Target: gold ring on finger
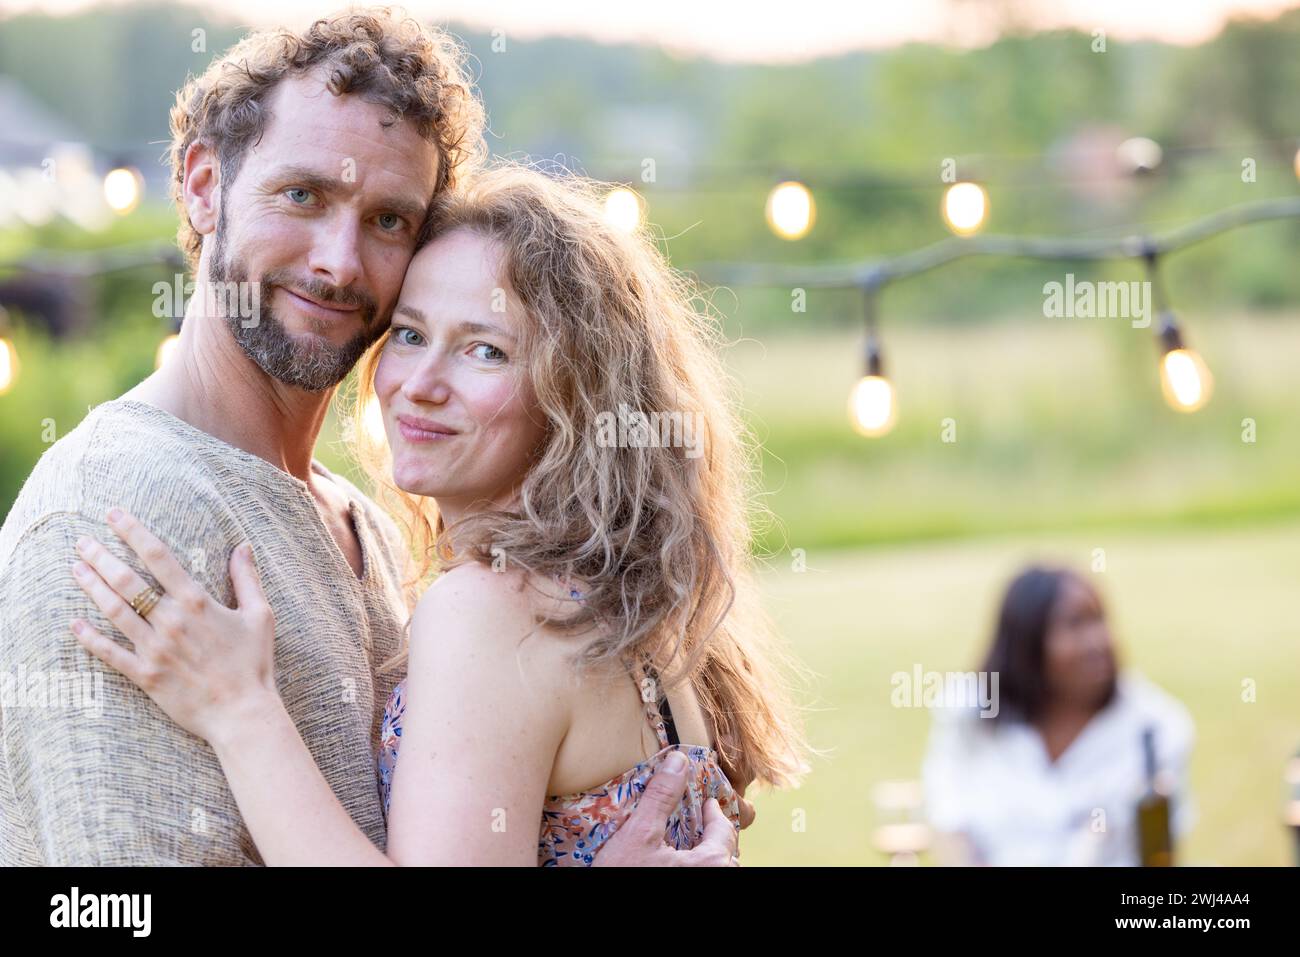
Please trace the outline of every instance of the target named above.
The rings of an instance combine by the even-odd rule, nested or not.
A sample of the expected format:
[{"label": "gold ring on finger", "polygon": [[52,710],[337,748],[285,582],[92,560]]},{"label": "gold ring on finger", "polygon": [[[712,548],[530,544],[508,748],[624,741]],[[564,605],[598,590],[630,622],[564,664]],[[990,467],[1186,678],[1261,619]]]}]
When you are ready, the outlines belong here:
[{"label": "gold ring on finger", "polygon": [[148,614],[154,609],[163,596],[162,592],[152,585],[147,584],[130,602],[130,607],[142,618],[147,618]]}]

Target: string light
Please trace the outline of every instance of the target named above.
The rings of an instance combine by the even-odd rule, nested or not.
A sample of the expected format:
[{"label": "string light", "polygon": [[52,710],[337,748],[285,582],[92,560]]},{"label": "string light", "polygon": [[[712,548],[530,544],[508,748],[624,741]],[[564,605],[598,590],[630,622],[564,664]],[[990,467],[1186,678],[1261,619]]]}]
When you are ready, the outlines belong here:
[{"label": "string light", "polygon": [[972,235],[981,229],[987,217],[988,199],[986,191],[978,184],[966,181],[952,184],[945,192],[942,208],[944,220],[951,231],[960,236]]},{"label": "string light", "polygon": [[[1242,225],[1300,217],[1300,197],[1243,203],[1193,222],[1158,239],[1141,241],[1133,237],[1061,239],[1042,237],[973,236],[987,219],[988,199],[984,189],[972,181],[954,183],[945,194],[943,209],[950,228],[967,238],[949,240],[886,259],[846,265],[701,264],[698,271],[715,283],[828,287],[859,286],[868,275],[872,292],[889,282],[924,272],[971,255],[991,255],[1046,260],[1107,261],[1145,255],[1166,254]],[[1171,309],[1159,309],[1160,376],[1165,397],[1175,409],[1191,412],[1206,405],[1213,389],[1213,378],[1201,355],[1188,347]],[[867,373],[853,388],[849,410],[856,429],[868,435],[885,435],[896,421],[897,403],[893,384],[884,376],[879,341],[872,326],[867,341]],[[60,257],[59,269],[80,275],[92,275],[158,260],[170,261],[171,247],[158,245],[145,256],[98,252]],[[644,200],[633,190],[619,186],[606,195],[604,217],[618,229],[635,230],[643,220]],[[119,209],[134,208],[142,185],[138,172],[124,168],[112,171],[105,181],[105,198],[116,197]],[[816,214],[810,191],[796,180],[785,180],[768,194],[769,219],[799,227],[803,215],[774,217],[778,190],[793,188],[780,195],[806,198],[807,224],[810,228]],[[0,395],[10,388],[18,373],[18,353],[0,325]],[[1161,162],[1163,153],[1156,143],[1127,141],[1120,153],[1136,156],[1135,172],[1149,170]],[[172,333],[159,346],[155,360],[161,365],[172,351],[177,337]],[[1300,177],[1300,149],[1294,158],[1295,172]],[[805,200],[790,203],[797,210]]]},{"label": "string light", "polygon": [[137,207],[143,193],[143,178],[139,171],[133,168],[121,167],[112,170],[104,177],[103,190],[105,200],[111,209],[119,215],[125,216]]},{"label": "string light", "polygon": [[1213,390],[1213,378],[1207,365],[1198,353],[1184,345],[1181,333],[1171,312],[1161,313],[1159,340],[1162,353],[1159,368],[1162,391],[1168,404],[1177,411],[1189,413],[1199,410],[1208,402]]},{"label": "string light", "polygon": [[621,232],[632,233],[640,226],[643,216],[643,200],[636,192],[625,187],[619,187],[610,191],[606,196],[604,208],[604,216],[607,223]]},{"label": "string light", "polygon": [[893,429],[897,416],[897,405],[895,388],[891,381],[885,376],[876,321],[875,299],[877,283],[870,281],[864,287],[864,301],[866,316],[865,374],[854,386],[850,393],[848,406],[851,423],[858,433],[869,438],[881,437]]},{"label": "string light", "polygon": [[1157,267],[1157,252],[1149,245],[1143,251],[1153,295],[1154,304],[1159,314],[1157,338],[1160,350],[1159,371],[1162,392],[1167,403],[1177,411],[1188,413],[1197,411],[1208,402],[1213,390],[1213,378],[1207,365],[1197,352],[1187,347],[1175,317],[1167,302]]},{"label": "string light", "polygon": [[765,211],[766,219],[770,229],[777,235],[788,240],[798,240],[810,231],[815,220],[815,204],[810,190],[800,182],[787,180],[774,187],[768,195]]},{"label": "string light", "polygon": [[0,396],[10,391],[18,377],[19,367],[18,355],[16,347],[10,336],[8,312],[0,305]]},{"label": "string light", "polygon": [[[874,372],[870,372],[857,382],[850,394],[850,418],[856,430],[865,437],[872,438],[880,437],[891,431],[896,422],[897,412],[895,389],[890,380],[882,375],[878,363]],[[869,353],[869,359],[878,359],[878,353]]]},{"label": "string light", "polygon": [[[1193,222],[1160,237],[1070,238],[983,236],[947,240],[889,258],[835,265],[799,265],[780,263],[704,263],[698,272],[715,284],[829,288],[868,287],[873,293],[889,282],[914,276],[969,256],[999,256],[1047,260],[1096,262],[1145,258],[1153,269],[1156,254],[1165,255],[1243,225],[1300,217],[1300,198],[1292,197],[1239,204]],[[1172,312],[1165,304],[1158,277],[1153,272],[1154,304],[1160,317],[1158,335],[1162,389],[1172,408],[1190,413],[1206,405],[1213,391],[1213,378],[1206,362],[1188,346]],[[869,434],[884,434],[897,410],[892,383],[864,385],[872,376],[872,364],[879,372],[879,342],[873,337],[868,346],[868,374],[855,385],[850,401],[850,415],[856,429],[865,422]]]}]

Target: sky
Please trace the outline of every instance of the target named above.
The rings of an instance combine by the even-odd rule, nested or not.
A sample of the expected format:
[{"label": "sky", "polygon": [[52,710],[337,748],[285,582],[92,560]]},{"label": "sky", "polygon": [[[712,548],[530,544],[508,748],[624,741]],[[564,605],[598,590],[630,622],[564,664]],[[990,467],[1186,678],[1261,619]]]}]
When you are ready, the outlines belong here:
[{"label": "sky", "polygon": [[[1104,29],[1108,43],[1147,39],[1191,45],[1210,38],[1231,15],[1273,16],[1300,0],[797,0],[654,0],[648,3],[617,0],[408,0],[401,5],[421,18],[439,23],[462,23],[482,32],[502,31],[507,43],[549,35],[577,35],[607,42],[646,42],[680,53],[730,61],[787,62],[857,50],[887,48],[914,41],[978,47],[992,41],[1003,23],[1014,22],[1038,29],[1073,27],[1089,33]],[[222,0],[194,4],[252,26],[305,21],[347,4],[328,0]],[[95,5],[91,0],[0,0],[0,12],[67,12]]]}]

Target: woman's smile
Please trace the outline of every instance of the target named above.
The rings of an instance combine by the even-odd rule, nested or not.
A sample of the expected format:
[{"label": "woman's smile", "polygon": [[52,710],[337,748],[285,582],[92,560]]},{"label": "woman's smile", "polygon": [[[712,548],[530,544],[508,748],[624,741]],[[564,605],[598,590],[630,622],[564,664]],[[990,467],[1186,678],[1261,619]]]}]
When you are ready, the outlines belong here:
[{"label": "woman's smile", "polygon": [[396,416],[399,432],[405,441],[416,443],[428,443],[448,440],[459,433],[441,423],[400,414]]}]

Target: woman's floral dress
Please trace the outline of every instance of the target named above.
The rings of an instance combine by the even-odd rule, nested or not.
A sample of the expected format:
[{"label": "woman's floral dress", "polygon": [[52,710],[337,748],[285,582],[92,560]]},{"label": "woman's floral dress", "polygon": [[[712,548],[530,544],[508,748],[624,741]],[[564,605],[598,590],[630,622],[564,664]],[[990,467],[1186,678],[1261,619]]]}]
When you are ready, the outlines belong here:
[{"label": "woman's floral dress", "polygon": [[[597,852],[634,810],[652,775],[671,751],[681,751],[689,761],[687,793],[668,820],[664,840],[676,849],[691,849],[703,838],[703,804],[715,797],[735,828],[739,829],[739,798],[721,768],[714,748],[676,743],[668,734],[671,713],[649,669],[634,664],[628,670],[640,691],[645,711],[661,749],[617,778],[584,792],[548,797],[543,805],[538,846],[539,866],[590,866]],[[388,814],[392,779],[401,738],[405,699],[405,681],[396,686],[384,712],[378,761],[379,787],[385,818]]]}]

